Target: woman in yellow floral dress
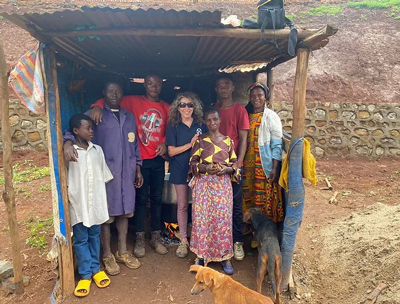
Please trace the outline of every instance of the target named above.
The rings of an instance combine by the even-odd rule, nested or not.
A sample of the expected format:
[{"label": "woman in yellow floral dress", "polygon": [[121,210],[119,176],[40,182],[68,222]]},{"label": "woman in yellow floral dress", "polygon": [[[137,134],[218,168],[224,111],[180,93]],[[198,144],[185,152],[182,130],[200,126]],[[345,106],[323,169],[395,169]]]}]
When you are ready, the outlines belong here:
[{"label": "woman in yellow floral dress", "polygon": [[284,220],[284,215],[281,189],[278,184],[280,163],[282,160],[282,126],[279,116],[269,108],[269,92],[268,88],[258,82],[249,87],[248,91],[250,102],[247,108],[249,113],[250,127],[248,135],[247,152],[244,159],[243,180],[243,195],[244,199],[243,206],[244,211],[254,207],[259,208],[262,213],[275,222],[280,222]]}]

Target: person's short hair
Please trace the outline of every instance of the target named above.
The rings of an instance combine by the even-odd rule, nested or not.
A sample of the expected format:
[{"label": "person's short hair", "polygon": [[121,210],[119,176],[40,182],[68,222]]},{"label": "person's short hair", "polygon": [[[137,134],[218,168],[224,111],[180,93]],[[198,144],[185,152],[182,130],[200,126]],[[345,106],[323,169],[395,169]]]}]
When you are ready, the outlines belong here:
[{"label": "person's short hair", "polygon": [[208,107],[210,108],[206,108],[204,111],[204,118],[209,114],[213,113],[217,113],[219,117],[221,117],[220,112],[216,107]]},{"label": "person's short hair", "polygon": [[219,80],[223,79],[227,79],[231,81],[233,84],[233,79],[231,74],[225,73],[220,73],[222,74],[218,74],[215,81],[216,84]]},{"label": "person's short hair", "polygon": [[107,80],[109,81],[104,81],[103,86],[103,90],[106,90],[108,86],[108,85],[112,84],[116,84],[120,86],[123,92],[124,91],[125,91],[123,86],[120,81],[119,81]]},{"label": "person's short hair", "polygon": [[88,115],[81,113],[80,114],[76,114],[71,117],[69,121],[69,127],[71,132],[73,133],[73,129],[75,128],[79,128],[81,126],[81,122],[82,120],[91,121],[91,119]]}]

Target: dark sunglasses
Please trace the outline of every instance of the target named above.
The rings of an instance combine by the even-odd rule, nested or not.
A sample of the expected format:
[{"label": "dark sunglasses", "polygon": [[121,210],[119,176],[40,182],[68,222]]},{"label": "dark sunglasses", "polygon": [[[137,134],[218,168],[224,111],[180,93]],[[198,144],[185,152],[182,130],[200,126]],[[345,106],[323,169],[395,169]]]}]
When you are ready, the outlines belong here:
[{"label": "dark sunglasses", "polygon": [[194,104],[192,103],[187,103],[181,102],[178,104],[179,108],[183,108],[187,107],[190,108],[194,108]]}]

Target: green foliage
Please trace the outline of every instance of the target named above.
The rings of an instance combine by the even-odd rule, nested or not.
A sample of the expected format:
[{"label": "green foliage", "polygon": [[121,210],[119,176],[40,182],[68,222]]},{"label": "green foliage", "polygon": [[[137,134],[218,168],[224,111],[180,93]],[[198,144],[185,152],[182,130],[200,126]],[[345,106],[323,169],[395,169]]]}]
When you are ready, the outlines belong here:
[{"label": "green foliage", "polygon": [[45,238],[45,235],[52,230],[53,224],[53,218],[52,216],[46,219],[42,219],[37,216],[34,220],[32,213],[28,220],[21,223],[27,228],[29,235],[26,239],[26,244],[30,246],[42,249],[46,248],[48,244]]},{"label": "green foliage", "polygon": [[15,193],[16,195],[20,194],[24,194],[23,195],[25,199],[29,198],[31,194],[27,189],[23,188],[21,188],[17,187],[16,189],[15,187]]},{"label": "green foliage", "polygon": [[296,18],[296,14],[292,13],[294,14],[286,14],[286,17],[290,20],[294,20]]},{"label": "green foliage", "polygon": [[[48,167],[37,167],[31,160],[27,160],[22,163],[18,162],[17,163],[13,165],[13,179],[14,183],[22,183],[29,182],[33,180],[40,179],[46,176],[50,176],[50,168]],[[0,185],[4,185],[4,178],[3,173],[0,177]]]},{"label": "green foliage", "polygon": [[350,7],[360,9],[362,8],[367,9],[390,9],[390,10],[387,14],[388,17],[398,20],[400,20],[400,0],[362,0],[364,1],[359,1],[355,2],[353,1],[346,4]]},{"label": "green foliage", "polygon": [[46,185],[41,185],[39,189],[40,192],[51,191],[51,184],[44,184]]},{"label": "green foliage", "polygon": [[308,9],[307,11],[301,12],[302,15],[315,16],[326,16],[324,15],[336,17],[338,14],[342,14],[343,13],[343,9],[341,6],[337,5],[322,5],[320,6]]}]

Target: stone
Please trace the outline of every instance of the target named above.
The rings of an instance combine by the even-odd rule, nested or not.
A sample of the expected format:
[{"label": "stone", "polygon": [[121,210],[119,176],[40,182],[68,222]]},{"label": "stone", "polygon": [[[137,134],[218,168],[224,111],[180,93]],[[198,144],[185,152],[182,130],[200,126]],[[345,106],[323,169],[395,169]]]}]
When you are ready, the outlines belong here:
[{"label": "stone", "polygon": [[363,128],[356,128],[355,131],[356,134],[360,136],[365,136],[369,135],[369,131],[367,129]]},{"label": "stone", "polygon": [[12,263],[6,260],[1,260],[0,263],[0,282],[1,282],[13,276],[13,267]]},{"label": "stone", "polygon": [[27,120],[22,120],[21,124],[21,128],[24,129],[32,128],[33,127],[33,123],[31,121]]},{"label": "stone", "polygon": [[[17,287],[14,281],[14,277],[11,277],[2,283],[3,290],[4,288],[6,295],[13,294],[16,292]],[[31,279],[27,276],[23,276],[23,283],[24,287],[25,287],[29,286],[30,280]]]},{"label": "stone", "polygon": [[14,127],[18,125],[20,120],[20,117],[17,115],[11,115],[9,118],[9,122],[11,127]]},{"label": "stone", "polygon": [[39,132],[35,131],[36,132],[32,132],[28,133],[28,140],[31,142],[35,142],[41,140],[41,137]]},{"label": "stone", "polygon": [[359,155],[363,156],[367,156],[371,155],[372,151],[372,148],[371,148],[367,146],[363,145],[364,146],[360,146],[356,147],[356,153]]},{"label": "stone", "polygon": [[383,118],[382,114],[379,112],[375,113],[374,112],[373,118],[374,116],[374,120],[382,120]]},{"label": "stone", "polygon": [[329,111],[329,117],[332,121],[333,120],[337,119],[338,115],[338,111],[334,110],[330,110],[332,111]]},{"label": "stone", "polygon": [[343,127],[344,126],[344,122],[342,121],[336,121],[335,124],[337,126],[342,126]]},{"label": "stone", "polygon": [[11,140],[12,138],[12,142],[17,143],[19,143],[25,140],[26,139],[25,134],[21,131],[20,130],[16,130],[13,134]]},{"label": "stone", "polygon": [[391,113],[388,113],[387,118],[393,120],[397,118],[397,114],[393,112],[389,112]]},{"label": "stone", "polygon": [[18,109],[18,114],[21,115],[26,115],[27,111],[27,110],[23,108],[19,108],[21,109]]},{"label": "stone", "polygon": [[350,140],[353,144],[357,144],[359,142],[359,138],[354,136],[350,138]]},{"label": "stone", "polygon": [[316,130],[317,129],[313,126],[309,126],[308,128],[307,126],[307,132],[310,133],[314,133]]},{"label": "stone", "polygon": [[319,119],[325,119],[326,117],[326,111],[322,109],[318,108],[319,109],[315,110],[315,117]]},{"label": "stone", "polygon": [[32,150],[32,146],[30,144],[26,143],[25,144],[17,146],[14,146],[13,149],[15,151],[19,151]]},{"label": "stone", "polygon": [[307,136],[303,137],[309,141],[311,145],[314,143],[314,139],[313,138],[309,136]]},{"label": "stone", "polygon": [[323,103],[324,107],[329,108],[331,105],[331,103],[329,102],[325,102]]},{"label": "stone", "polygon": [[306,126],[307,125],[311,124],[311,120],[310,119],[306,119],[305,122]]},{"label": "stone", "polygon": [[366,122],[366,125],[370,127],[375,127],[375,125],[376,125],[374,121],[370,120]]},{"label": "stone", "polygon": [[352,111],[343,111],[342,113],[342,117],[346,119],[354,120],[356,117],[356,113]]},{"label": "stone", "polygon": [[359,111],[359,118],[362,119],[367,119],[371,117],[371,114],[367,111]]},{"label": "stone", "polygon": [[340,137],[331,137],[330,140],[329,140],[332,145],[338,145],[342,144],[342,141]]},{"label": "stone", "polygon": [[38,119],[36,123],[36,125],[37,129],[42,130],[42,129],[46,129],[47,127],[47,123],[44,121],[40,119]]},{"label": "stone", "polygon": [[336,129],[332,127],[330,127],[325,130],[330,134],[332,134],[336,133]]},{"label": "stone", "polygon": [[345,135],[349,135],[351,132],[351,130],[347,128],[342,128],[340,132]]},{"label": "stone", "polygon": [[33,117],[37,117],[41,115],[35,113],[31,111],[29,111],[29,116]]},{"label": "stone", "polygon": [[341,148],[341,152],[342,156],[346,156],[350,154],[350,148],[348,147],[344,147],[342,150]]},{"label": "stone", "polygon": [[326,121],[322,120],[316,120],[315,123],[318,127],[322,127],[326,125]]},{"label": "stone", "polygon": [[325,136],[326,134],[327,133],[323,130],[319,130],[319,135],[321,136]]},{"label": "stone", "polygon": [[322,156],[324,155],[324,151],[323,149],[319,147],[315,147],[315,152],[316,156]]},{"label": "stone", "polygon": [[376,105],[371,104],[367,106],[367,109],[370,111],[374,111],[376,107],[374,106]]},{"label": "stone", "polygon": [[387,145],[393,145],[395,144],[395,140],[391,138],[383,138],[382,140],[381,138],[381,143]]},{"label": "stone", "polygon": [[347,123],[349,127],[352,127],[356,126],[356,123],[354,122],[349,122]]},{"label": "stone", "polygon": [[389,148],[390,153],[393,155],[395,155],[400,156],[400,149],[398,148]]},{"label": "stone", "polygon": [[324,145],[326,144],[326,140],[324,139],[319,139],[318,142],[319,144]]},{"label": "stone", "polygon": [[288,111],[284,110],[278,112],[279,117],[283,118],[281,117],[287,117],[288,115]]},{"label": "stone", "polygon": [[342,108],[341,107],[340,104],[336,103],[334,103],[333,106],[333,108],[338,109]]},{"label": "stone", "polygon": [[400,134],[399,130],[391,130],[390,133],[393,137],[399,137],[400,135]]},{"label": "stone", "polygon": [[375,151],[376,155],[381,156],[379,155],[383,155],[385,151],[383,147],[379,146],[377,146]]},{"label": "stone", "polygon": [[35,146],[34,147],[36,151],[44,152],[47,151],[47,147],[44,143],[40,143]]},{"label": "stone", "polygon": [[382,129],[377,129],[372,132],[372,136],[380,136],[384,135],[384,133]]},{"label": "stone", "polygon": [[287,119],[286,122],[287,125],[292,126],[293,122],[293,120],[291,119]]},{"label": "stone", "polygon": [[312,109],[316,107],[316,103],[314,102],[310,102],[306,104],[306,106],[308,109]]},{"label": "stone", "polygon": [[368,109],[367,108],[365,104],[361,104],[363,105],[360,105],[359,109],[362,110]]},{"label": "stone", "polygon": [[290,126],[284,126],[283,129],[285,132],[291,133],[292,129]]},{"label": "stone", "polygon": [[275,109],[279,109],[281,106],[282,105],[278,102],[274,102],[273,104],[273,108]]},{"label": "stone", "polygon": [[352,103],[351,106],[351,108],[356,109],[360,108],[359,107],[359,105],[354,103]]}]

